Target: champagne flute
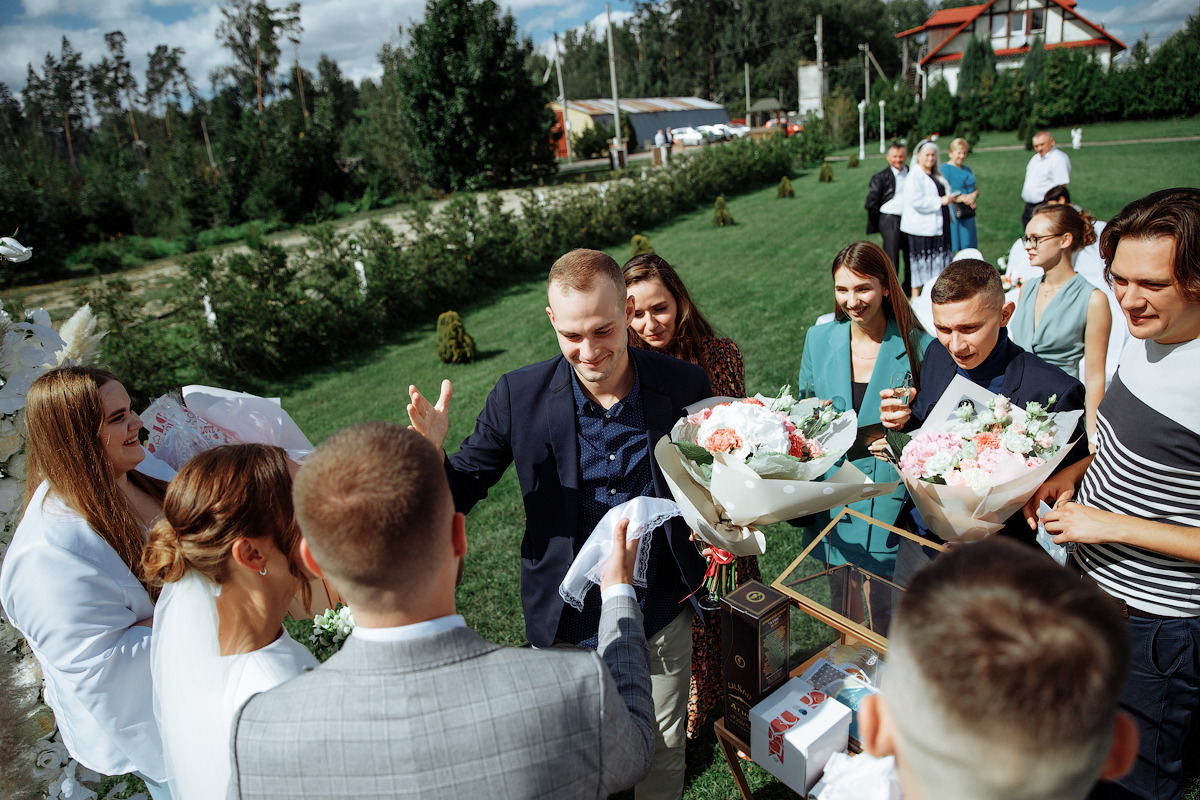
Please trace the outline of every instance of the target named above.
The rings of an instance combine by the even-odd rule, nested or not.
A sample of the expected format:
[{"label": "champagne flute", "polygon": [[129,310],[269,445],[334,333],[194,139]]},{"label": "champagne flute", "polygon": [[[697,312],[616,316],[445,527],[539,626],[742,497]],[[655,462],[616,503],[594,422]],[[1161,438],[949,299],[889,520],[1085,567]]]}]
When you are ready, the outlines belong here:
[{"label": "champagne flute", "polygon": [[893,372],[890,377],[889,386],[893,393],[893,397],[899,400],[902,406],[907,406],[910,400],[912,385],[912,377],[911,373],[907,371],[901,372]]}]

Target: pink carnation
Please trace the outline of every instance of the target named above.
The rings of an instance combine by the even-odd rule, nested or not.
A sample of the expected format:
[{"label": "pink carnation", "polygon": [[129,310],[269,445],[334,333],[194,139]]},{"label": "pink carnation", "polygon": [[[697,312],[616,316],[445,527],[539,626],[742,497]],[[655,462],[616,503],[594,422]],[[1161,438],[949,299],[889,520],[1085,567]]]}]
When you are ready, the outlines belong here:
[{"label": "pink carnation", "polygon": [[[698,425],[705,421],[713,412],[713,407],[707,407],[695,413],[688,416],[687,419],[689,423]],[[723,406],[727,404],[719,404]]]},{"label": "pink carnation", "polygon": [[1044,459],[1035,456],[1027,459],[1026,462],[1026,466],[1031,470],[1037,469],[1046,463]]},{"label": "pink carnation", "polygon": [[732,429],[726,428],[715,430],[703,445],[710,452],[718,452],[727,453],[742,447],[744,443],[743,439]]},{"label": "pink carnation", "polygon": [[742,403],[760,406],[766,406],[762,401],[755,398],[747,398],[741,401]]},{"label": "pink carnation", "polygon": [[790,447],[789,455],[802,460],[809,460],[819,458],[825,455],[825,451],[821,445],[814,439],[808,439],[793,430],[789,432]]}]

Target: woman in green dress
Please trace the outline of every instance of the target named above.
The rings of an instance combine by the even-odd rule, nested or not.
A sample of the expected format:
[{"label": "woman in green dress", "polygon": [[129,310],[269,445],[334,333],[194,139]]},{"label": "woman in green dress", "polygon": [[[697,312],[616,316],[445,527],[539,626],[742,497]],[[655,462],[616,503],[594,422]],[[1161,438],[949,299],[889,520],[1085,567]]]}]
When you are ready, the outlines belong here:
[{"label": "woman in green dress", "polygon": [[[1082,381],[1085,387],[1086,424],[1089,440],[1094,441],[1097,409],[1105,391],[1105,368],[1112,317],[1105,294],[1074,270],[1073,261],[1076,253],[1096,241],[1093,217],[1067,204],[1048,203],[1035,208],[1022,240],[1032,266],[1043,269],[1043,275],[1024,284],[1016,310],[1009,325],[1009,334],[1013,342]],[[1084,362],[1084,374],[1080,376],[1079,365],[1081,358]]]},{"label": "woman in green dress", "polygon": [[[896,272],[883,250],[872,242],[854,242],[839,253],[832,264],[836,320],[811,328],[806,335],[798,387],[841,408],[855,409],[861,437],[845,458],[875,482],[896,481],[899,477],[892,465],[873,456],[867,446],[884,435],[879,415],[880,399],[893,396],[893,375],[908,376],[912,387],[908,394],[909,403],[919,388],[920,362],[932,338],[921,327],[897,279]],[[890,577],[895,567],[896,542],[889,543],[889,531],[846,514],[827,538],[826,560],[831,567],[849,562],[882,577]],[[905,493],[902,484],[891,494],[850,504],[850,508],[890,525],[898,518]],[[840,508],[817,515],[817,524],[822,530]]]}]

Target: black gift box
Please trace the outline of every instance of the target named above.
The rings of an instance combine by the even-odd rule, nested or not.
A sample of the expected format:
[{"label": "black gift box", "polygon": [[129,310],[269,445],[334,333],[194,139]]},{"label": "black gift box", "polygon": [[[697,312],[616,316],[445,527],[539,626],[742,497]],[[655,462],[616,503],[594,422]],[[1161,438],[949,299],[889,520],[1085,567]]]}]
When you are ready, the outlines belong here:
[{"label": "black gift box", "polygon": [[722,667],[725,708],[724,725],[730,732],[747,742],[750,738],[749,710],[758,702],[785,683],[788,679],[789,623],[789,602],[785,595],[756,581],[749,581],[721,599],[722,629]]}]

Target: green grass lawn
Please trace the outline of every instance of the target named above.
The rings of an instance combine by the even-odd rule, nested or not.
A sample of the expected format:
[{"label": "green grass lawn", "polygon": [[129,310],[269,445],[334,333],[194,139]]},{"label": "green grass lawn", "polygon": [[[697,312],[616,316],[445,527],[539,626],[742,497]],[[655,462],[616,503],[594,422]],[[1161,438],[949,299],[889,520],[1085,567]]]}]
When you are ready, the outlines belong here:
[{"label": "green grass lawn", "polygon": [[[739,344],[745,356],[748,390],[767,393],[796,378],[806,331],[817,315],[833,309],[829,265],[842,246],[864,237],[865,215],[862,204],[869,176],[883,164],[875,159],[854,170],[838,163],[833,184],[819,184],[813,171],[794,178],[796,199],[776,200],[774,186],[727,199],[737,225],[719,230],[710,224],[711,208],[694,212],[646,232],[657,252],[676,267],[710,320]],[[545,312],[544,281],[539,278],[514,285],[483,302],[458,308],[483,357],[469,365],[445,366],[434,356],[434,324],[336,366],[297,376],[275,387],[287,409],[315,443],[346,425],[374,418],[406,423],[406,388],[411,383],[435,397],[442,377],[454,382],[449,452],[469,433],[489,391],[502,373],[558,354]],[[490,640],[515,646],[525,642],[518,590],[519,551],[524,509],[512,470],[468,516],[469,554],[457,605],[469,624]],[[1200,142],[1185,142],[1072,150],[1072,197],[1106,220],[1130,201],[1158,188],[1200,184]],[[978,222],[982,250],[990,261],[1005,253],[1020,231],[1020,188],[1028,155],[1024,150],[977,153],[968,160],[981,187]],[[688,798],[730,798],[738,792],[710,732],[689,749]],[[760,559],[764,577],[770,582],[800,552],[800,531],[781,524],[768,530],[768,553]],[[759,797],[792,796],[768,774],[751,765],[747,771]],[[630,256],[628,244],[608,249],[621,264]],[[808,641],[823,634],[809,626],[803,636]],[[1140,130],[1147,124],[1133,123],[1127,130]],[[1194,119],[1188,132],[1200,131]]]}]

